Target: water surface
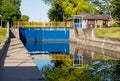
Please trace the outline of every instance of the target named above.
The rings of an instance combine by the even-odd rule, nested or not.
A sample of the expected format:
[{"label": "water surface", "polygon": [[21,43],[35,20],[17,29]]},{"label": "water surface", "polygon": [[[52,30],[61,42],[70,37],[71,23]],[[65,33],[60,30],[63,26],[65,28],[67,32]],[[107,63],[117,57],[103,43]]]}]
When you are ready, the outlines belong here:
[{"label": "water surface", "polygon": [[79,45],[75,43],[65,42],[29,42],[25,44],[26,47],[31,54],[31,56],[42,74],[46,81],[120,81],[120,66],[119,53],[113,52],[107,50],[101,49],[85,46]]}]

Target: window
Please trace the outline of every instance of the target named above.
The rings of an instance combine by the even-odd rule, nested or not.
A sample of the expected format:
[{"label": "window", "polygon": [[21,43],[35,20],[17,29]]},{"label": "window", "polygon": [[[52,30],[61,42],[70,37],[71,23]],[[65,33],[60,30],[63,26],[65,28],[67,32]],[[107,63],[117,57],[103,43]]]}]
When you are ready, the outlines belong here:
[{"label": "window", "polygon": [[73,55],[73,67],[82,67],[83,65],[83,56],[81,55]]},{"label": "window", "polygon": [[75,19],[74,22],[77,23],[82,23],[82,19]]},{"label": "window", "polygon": [[88,21],[88,24],[94,24],[94,22],[92,21]]}]

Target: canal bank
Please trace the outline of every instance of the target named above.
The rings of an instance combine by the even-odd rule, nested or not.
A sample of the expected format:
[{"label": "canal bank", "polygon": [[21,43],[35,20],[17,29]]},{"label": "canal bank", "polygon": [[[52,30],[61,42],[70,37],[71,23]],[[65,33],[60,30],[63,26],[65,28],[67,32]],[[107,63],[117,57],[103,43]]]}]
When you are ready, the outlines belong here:
[{"label": "canal bank", "polygon": [[[1,52],[0,56],[1,54],[0,63],[0,81],[44,81],[44,79],[43,79],[41,74],[37,67],[30,56],[28,52],[21,41],[17,38],[10,38],[11,39],[7,39],[7,40],[3,45],[3,49],[1,49],[0,54]],[[9,36],[11,37],[11,35]]]},{"label": "canal bank", "polygon": [[72,37],[70,37],[71,39],[70,38],[71,42],[77,42],[75,43],[80,44],[86,46],[90,46],[103,49],[108,50],[115,52],[116,52],[120,53],[120,41],[107,38],[101,38],[97,37],[95,33],[95,29],[91,28],[83,29],[77,28],[79,29],[75,28],[77,29],[71,29],[70,35],[71,34],[70,36]]}]

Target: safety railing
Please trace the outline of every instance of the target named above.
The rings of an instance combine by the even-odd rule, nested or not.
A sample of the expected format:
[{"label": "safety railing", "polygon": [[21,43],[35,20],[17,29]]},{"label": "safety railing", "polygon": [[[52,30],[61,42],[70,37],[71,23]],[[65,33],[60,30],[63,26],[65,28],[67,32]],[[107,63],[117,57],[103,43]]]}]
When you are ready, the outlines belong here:
[{"label": "safety railing", "polygon": [[13,23],[13,27],[72,27],[72,22],[22,22],[18,21]]}]

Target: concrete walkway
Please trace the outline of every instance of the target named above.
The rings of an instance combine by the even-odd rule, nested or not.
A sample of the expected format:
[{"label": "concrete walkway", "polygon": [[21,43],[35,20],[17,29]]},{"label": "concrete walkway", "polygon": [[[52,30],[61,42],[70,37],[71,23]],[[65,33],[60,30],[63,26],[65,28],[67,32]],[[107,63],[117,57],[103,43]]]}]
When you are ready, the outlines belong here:
[{"label": "concrete walkway", "polygon": [[43,79],[40,73],[40,72],[34,63],[27,51],[20,40],[15,38],[12,38],[9,46],[7,50],[6,48],[6,52],[0,62],[0,81],[43,81]]}]

